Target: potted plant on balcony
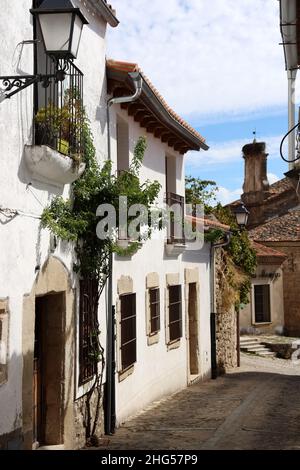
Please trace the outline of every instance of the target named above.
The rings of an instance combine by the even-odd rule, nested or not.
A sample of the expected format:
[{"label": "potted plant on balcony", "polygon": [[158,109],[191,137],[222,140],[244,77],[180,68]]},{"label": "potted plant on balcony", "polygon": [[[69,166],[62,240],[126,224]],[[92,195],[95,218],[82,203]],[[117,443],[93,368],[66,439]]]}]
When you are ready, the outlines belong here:
[{"label": "potted plant on balcony", "polygon": [[36,126],[36,141],[40,144],[45,144],[59,151],[61,154],[66,155],[73,159],[75,163],[79,163],[82,158],[82,133],[85,117],[81,99],[76,89],[66,89],[64,96],[63,104],[60,108],[51,103],[46,107],[41,108],[37,113],[35,118]]},{"label": "potted plant on balcony", "polygon": [[40,108],[35,117],[36,129],[36,146],[26,146],[25,156],[27,165],[34,175],[34,178],[40,181],[45,181],[58,186],[72,182],[79,178],[85,169],[85,165],[83,161],[84,156],[82,139],[84,127],[86,123],[86,118],[81,98],[76,89],[66,89],[63,101],[61,108],[51,103],[44,107]]}]

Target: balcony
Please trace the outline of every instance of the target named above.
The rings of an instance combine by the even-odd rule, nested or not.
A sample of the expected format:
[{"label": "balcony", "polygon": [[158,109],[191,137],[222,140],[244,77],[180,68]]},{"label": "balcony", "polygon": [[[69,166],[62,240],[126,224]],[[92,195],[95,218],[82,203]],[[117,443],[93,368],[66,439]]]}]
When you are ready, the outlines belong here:
[{"label": "balcony", "polygon": [[[35,116],[34,137],[34,145],[25,147],[25,160],[33,179],[56,186],[61,186],[72,183],[80,177],[86,168],[82,160],[84,151],[83,139],[84,113],[82,92],[83,88],[83,76],[79,69],[70,62],[64,82],[52,82],[48,88],[37,87],[37,111]],[[51,73],[55,66],[52,60],[47,59],[46,66],[47,73]]]},{"label": "balcony", "polygon": [[185,200],[184,197],[174,193],[168,192],[165,199],[167,206],[169,210],[169,216],[167,232],[167,238],[165,246],[166,254],[169,256],[177,256],[184,252],[186,248],[184,233]]}]

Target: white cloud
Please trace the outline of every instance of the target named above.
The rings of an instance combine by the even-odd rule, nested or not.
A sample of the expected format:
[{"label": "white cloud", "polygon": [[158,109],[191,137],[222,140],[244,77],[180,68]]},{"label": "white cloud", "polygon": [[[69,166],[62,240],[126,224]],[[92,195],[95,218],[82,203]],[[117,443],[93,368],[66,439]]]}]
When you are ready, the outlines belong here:
[{"label": "white cloud", "polygon": [[109,56],[115,59],[137,62],[174,109],[185,116],[212,116],[217,119],[225,115],[249,114],[262,109],[286,106],[286,91],[287,87],[282,46],[278,45],[280,41],[278,0],[152,0],[114,0],[113,5],[121,22],[118,28],[110,29],[108,44]]},{"label": "white cloud", "polygon": [[[216,165],[224,165],[228,163],[237,162],[241,160],[242,156],[242,150],[243,146],[249,143],[249,139],[241,139],[215,143],[210,143],[210,149],[206,152],[189,152],[187,156],[186,163],[190,169],[203,168],[203,166]],[[282,137],[281,135],[277,136],[266,136],[259,139],[261,141],[266,142],[266,150],[269,155],[268,159],[280,158],[279,153],[280,144]]]},{"label": "white cloud", "polygon": [[229,203],[234,201],[240,198],[241,194],[243,193],[242,189],[230,190],[224,187],[220,187],[216,195],[218,201],[223,205],[229,204]]},{"label": "white cloud", "polygon": [[270,184],[273,184],[280,180],[280,179],[277,175],[272,173],[268,173],[268,180]]}]

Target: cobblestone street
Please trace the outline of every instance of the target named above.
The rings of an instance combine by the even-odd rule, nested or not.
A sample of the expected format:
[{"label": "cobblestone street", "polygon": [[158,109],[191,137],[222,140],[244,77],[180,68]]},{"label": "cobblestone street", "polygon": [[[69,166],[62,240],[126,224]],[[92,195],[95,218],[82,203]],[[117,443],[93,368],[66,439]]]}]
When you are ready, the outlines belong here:
[{"label": "cobblestone street", "polygon": [[242,368],[229,372],[226,376],[213,381],[196,384],[181,392],[155,404],[126,423],[110,438],[107,449],[116,450],[141,449],[150,450],[205,449],[216,450],[231,449],[235,450],[276,449],[300,449],[300,366],[294,366],[291,362],[278,359],[265,359],[254,356],[242,355]]}]

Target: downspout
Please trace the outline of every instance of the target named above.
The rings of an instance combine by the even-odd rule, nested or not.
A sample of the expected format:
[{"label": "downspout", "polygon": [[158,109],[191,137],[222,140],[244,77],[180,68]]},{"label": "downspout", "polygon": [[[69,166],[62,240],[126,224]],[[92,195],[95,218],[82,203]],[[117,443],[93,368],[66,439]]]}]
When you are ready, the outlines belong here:
[{"label": "downspout", "polygon": [[218,375],[217,358],[216,335],[216,297],[215,274],[215,250],[227,246],[230,242],[232,233],[230,232],[226,234],[226,238],[224,242],[211,244],[210,263],[211,297],[211,317],[210,321],[211,331],[211,378],[216,380]]},{"label": "downspout", "polygon": [[[290,130],[295,127],[295,90],[297,70],[287,70],[288,80],[288,129]],[[295,138],[296,134],[296,129],[290,133],[288,138],[289,170],[293,170],[295,163],[295,152],[296,142]]]},{"label": "downspout", "polygon": [[[105,412],[105,433],[109,435],[113,434],[115,430],[116,419],[115,412],[115,310],[113,306],[113,254],[110,252],[109,259],[109,273],[108,282],[107,305],[107,342],[106,373],[106,389]],[[112,105],[117,104],[134,102],[140,97],[142,90],[142,76],[137,72],[127,74],[131,77],[135,87],[135,92],[132,96],[112,98],[107,102],[107,128],[108,150],[108,160],[111,161],[111,144],[110,121],[110,109]]]}]

